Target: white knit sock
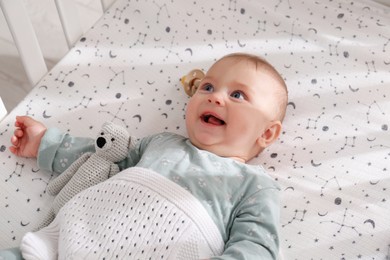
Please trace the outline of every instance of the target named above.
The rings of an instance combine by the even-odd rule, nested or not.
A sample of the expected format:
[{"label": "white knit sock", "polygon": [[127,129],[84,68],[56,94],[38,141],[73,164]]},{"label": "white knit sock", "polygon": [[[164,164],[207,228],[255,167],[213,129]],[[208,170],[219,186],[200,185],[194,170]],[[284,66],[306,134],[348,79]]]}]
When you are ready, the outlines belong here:
[{"label": "white knit sock", "polygon": [[22,239],[20,247],[24,259],[29,260],[46,260],[57,259],[58,249],[58,245],[59,227],[58,223],[55,219],[50,225],[36,232],[28,232]]}]

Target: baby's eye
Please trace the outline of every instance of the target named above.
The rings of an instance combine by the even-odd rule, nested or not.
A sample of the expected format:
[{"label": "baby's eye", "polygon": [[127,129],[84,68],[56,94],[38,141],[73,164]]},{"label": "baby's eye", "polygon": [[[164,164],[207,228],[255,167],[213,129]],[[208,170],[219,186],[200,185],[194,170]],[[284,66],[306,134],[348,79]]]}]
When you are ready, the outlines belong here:
[{"label": "baby's eye", "polygon": [[244,93],[240,91],[236,91],[232,92],[230,96],[236,99],[244,99],[245,97]]},{"label": "baby's eye", "polygon": [[213,92],[214,90],[214,88],[212,84],[208,83],[207,82],[204,86],[203,84],[202,90],[209,92]]},{"label": "baby's eye", "polygon": [[115,140],[115,138],[111,138],[111,141],[114,142]]}]

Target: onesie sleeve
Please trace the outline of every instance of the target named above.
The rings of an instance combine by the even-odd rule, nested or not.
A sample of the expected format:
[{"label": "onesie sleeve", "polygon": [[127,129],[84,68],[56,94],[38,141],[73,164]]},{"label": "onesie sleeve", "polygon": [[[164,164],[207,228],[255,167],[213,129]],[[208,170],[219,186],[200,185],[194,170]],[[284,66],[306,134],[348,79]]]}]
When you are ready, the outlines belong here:
[{"label": "onesie sleeve", "polygon": [[83,154],[86,152],[93,152],[95,151],[93,138],[72,137],[68,134],[64,133],[60,130],[56,128],[49,128],[46,132],[41,141],[40,146],[38,152],[38,164],[41,169],[52,172],[61,173],[66,170],[69,166]]},{"label": "onesie sleeve", "polygon": [[[95,147],[94,145],[95,139],[87,137],[74,137],[56,128],[49,128],[46,132],[41,141],[38,153],[38,164],[40,169],[52,172],[61,173],[64,171],[75,161],[82,155],[87,152],[95,152]],[[130,149],[127,158],[117,164],[121,170],[134,166],[138,163],[142,153],[141,149],[146,145],[143,140],[141,141],[135,142],[134,146]]]},{"label": "onesie sleeve", "polygon": [[210,259],[236,259],[247,260],[251,259],[255,260],[276,259],[278,258],[279,244],[279,240],[278,229],[280,213],[279,202],[279,190],[275,188],[266,188],[255,193],[240,204],[235,213],[228,240],[225,245],[225,248],[222,256],[214,257]]}]

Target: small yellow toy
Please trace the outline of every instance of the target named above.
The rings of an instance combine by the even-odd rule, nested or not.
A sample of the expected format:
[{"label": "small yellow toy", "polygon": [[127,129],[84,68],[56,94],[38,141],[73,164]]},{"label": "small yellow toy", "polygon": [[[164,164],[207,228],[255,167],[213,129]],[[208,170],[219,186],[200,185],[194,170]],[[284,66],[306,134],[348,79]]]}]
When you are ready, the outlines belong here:
[{"label": "small yellow toy", "polygon": [[195,70],[192,70],[186,75],[181,78],[181,82],[183,86],[185,91],[190,97],[195,93],[198,88],[201,81],[204,77],[205,75],[202,70],[197,69],[193,69]]}]

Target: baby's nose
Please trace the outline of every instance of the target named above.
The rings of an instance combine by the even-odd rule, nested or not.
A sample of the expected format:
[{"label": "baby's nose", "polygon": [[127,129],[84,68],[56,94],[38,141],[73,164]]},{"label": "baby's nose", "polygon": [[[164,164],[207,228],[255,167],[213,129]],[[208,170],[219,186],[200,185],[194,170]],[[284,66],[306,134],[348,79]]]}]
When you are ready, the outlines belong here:
[{"label": "baby's nose", "polygon": [[219,94],[215,93],[213,94],[208,98],[208,102],[210,103],[214,103],[219,106],[223,106],[224,104],[224,102],[222,96]]}]

